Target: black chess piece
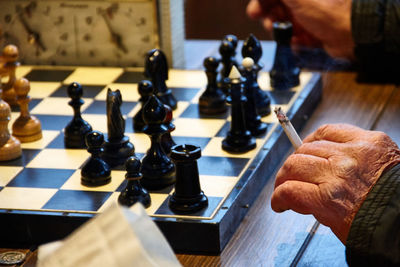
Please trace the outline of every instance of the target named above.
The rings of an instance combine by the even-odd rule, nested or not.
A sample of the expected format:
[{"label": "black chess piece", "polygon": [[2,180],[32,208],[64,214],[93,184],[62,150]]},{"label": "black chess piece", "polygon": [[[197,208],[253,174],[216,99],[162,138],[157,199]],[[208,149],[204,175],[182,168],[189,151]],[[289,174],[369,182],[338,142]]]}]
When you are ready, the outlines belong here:
[{"label": "black chess piece", "polygon": [[293,53],[290,45],[292,34],[292,24],[289,22],[275,22],[273,25],[273,32],[274,38],[277,44],[274,62],[273,66],[270,72],[271,87],[277,90],[287,90],[300,84],[299,78],[300,70],[296,63],[296,59]]},{"label": "black chess piece", "polygon": [[223,40],[220,45],[219,50],[221,57],[222,69],[221,67],[220,76],[221,82],[224,82],[224,79],[228,77],[231,69],[233,65],[237,66],[237,63],[235,59],[235,55],[236,53],[235,48],[233,43],[227,40]]},{"label": "black chess piece", "polygon": [[148,208],[151,203],[151,199],[149,194],[147,190],[143,188],[140,182],[142,175],[140,172],[141,164],[140,160],[138,158],[132,156],[132,157],[128,158],[125,164],[126,172],[125,178],[127,181],[127,185],[121,193],[118,198],[118,202],[122,205],[128,206],[129,207],[138,202],[142,203],[144,207]]},{"label": "black chess piece", "polygon": [[235,35],[231,34],[229,34],[224,36],[223,41],[227,41],[231,43],[233,47],[233,49],[231,59],[233,65],[237,67],[239,66],[238,62],[236,60],[236,51],[238,43],[238,39]]},{"label": "black chess piece", "polygon": [[253,136],[258,136],[265,133],[267,129],[267,124],[262,122],[260,116],[257,111],[256,104],[256,91],[257,89],[254,85],[255,73],[254,69],[255,65],[253,59],[249,57],[245,57],[242,62],[243,68],[242,73],[245,79],[244,86],[244,90],[247,100],[244,105],[245,107],[245,116],[246,128],[250,131]]},{"label": "black chess piece", "polygon": [[145,80],[143,80],[139,82],[138,87],[138,91],[140,96],[141,96],[139,100],[141,104],[141,108],[139,110],[135,115],[133,118],[133,128],[135,132],[142,132],[143,128],[145,125],[142,114],[142,111],[143,107],[153,93],[153,87],[151,81]]},{"label": "black chess piece", "polygon": [[255,138],[251,136],[250,131],[246,129],[244,110],[244,105],[247,100],[243,93],[243,88],[244,78],[240,76],[240,74],[236,67],[232,67],[232,70],[229,76],[229,95],[227,96],[227,100],[231,105],[231,126],[226,138],[222,142],[222,149],[229,152],[234,153],[243,153],[255,148],[256,146]]},{"label": "black chess piece", "polygon": [[221,88],[218,86],[217,79],[218,71],[217,71],[220,61],[214,57],[206,57],[203,63],[208,81],[206,89],[200,97],[199,100],[199,109],[200,113],[207,114],[217,114],[226,112],[227,108],[225,101],[225,95]]},{"label": "black chess piece", "polygon": [[248,38],[244,41],[242,49],[242,57],[244,58],[249,57],[253,59],[254,63],[253,72],[252,85],[255,91],[255,104],[257,109],[257,113],[262,116],[268,116],[271,112],[270,99],[267,93],[261,89],[258,83],[258,74],[264,66],[260,61],[259,61],[262,55],[262,47],[260,41],[251,33]]},{"label": "black chess piece", "polygon": [[68,95],[71,99],[68,104],[72,107],[74,111],[74,115],[71,121],[64,130],[64,144],[66,148],[86,148],[85,138],[86,134],[92,131],[92,126],[82,118],[80,109],[84,102],[81,98],[83,94],[82,86],[78,82],[74,82],[69,85],[67,89]]},{"label": "black chess piece", "polygon": [[114,92],[110,89],[108,89],[107,96],[107,119],[108,137],[104,145],[104,152],[101,157],[112,167],[124,164],[129,157],[134,155],[134,148],[133,144],[129,141],[129,137],[124,135],[125,129],[125,120],[121,113],[120,107],[122,104],[122,98],[121,94],[119,90],[114,91]]},{"label": "black chess piece", "polygon": [[167,155],[169,155],[171,151],[171,148],[176,145],[176,144],[172,138],[171,133],[171,132],[175,130],[175,126],[172,122],[173,118],[173,114],[172,110],[169,106],[164,104],[164,106],[166,110],[166,116],[163,123],[164,123],[168,130],[167,132],[162,135],[161,140],[161,144],[164,151]]},{"label": "black chess piece", "polygon": [[165,104],[170,106],[174,111],[177,107],[177,101],[172,94],[171,90],[167,87],[166,82],[168,79],[168,66],[167,59],[165,55],[161,50],[157,49],[152,49],[147,53],[145,61],[145,76],[151,79],[155,92],[156,96]]},{"label": "black chess piece", "polygon": [[174,192],[169,199],[169,206],[172,211],[176,213],[192,213],[205,208],[208,204],[208,199],[201,189],[200,185],[197,161],[201,156],[201,150],[199,146],[188,145],[178,145],[173,147],[171,153],[171,157],[176,165],[176,183]]},{"label": "black chess piece", "polygon": [[142,166],[141,171],[143,175],[141,182],[146,189],[161,189],[175,183],[175,165],[167,155],[163,149],[161,143],[161,136],[166,133],[168,129],[164,122],[167,112],[162,102],[152,94],[143,108],[143,118],[146,124],[142,131],[149,136],[151,140],[151,146],[142,160]]},{"label": "black chess piece", "polygon": [[81,184],[88,186],[99,186],[107,184],[111,181],[111,171],[110,167],[100,156],[103,151],[102,146],[104,142],[104,138],[103,134],[97,131],[93,131],[88,133],[85,138],[87,149],[91,156],[87,162],[83,165],[81,172]]}]

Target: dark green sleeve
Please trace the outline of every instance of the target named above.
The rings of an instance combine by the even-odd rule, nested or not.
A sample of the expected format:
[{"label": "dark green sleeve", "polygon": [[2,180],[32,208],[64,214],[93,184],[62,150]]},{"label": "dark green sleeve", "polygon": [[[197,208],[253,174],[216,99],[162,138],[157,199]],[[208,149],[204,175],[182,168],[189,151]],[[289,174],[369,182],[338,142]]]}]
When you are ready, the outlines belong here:
[{"label": "dark green sleeve", "polygon": [[349,266],[400,266],[400,164],[385,172],[371,190],[355,217],[351,226],[346,245],[346,258]]},{"label": "dark green sleeve", "polygon": [[355,54],[361,76],[366,79],[369,77],[379,82],[400,82],[400,70],[399,66],[400,54],[400,0],[353,0],[352,5],[352,16],[351,18],[353,38],[355,43]]}]

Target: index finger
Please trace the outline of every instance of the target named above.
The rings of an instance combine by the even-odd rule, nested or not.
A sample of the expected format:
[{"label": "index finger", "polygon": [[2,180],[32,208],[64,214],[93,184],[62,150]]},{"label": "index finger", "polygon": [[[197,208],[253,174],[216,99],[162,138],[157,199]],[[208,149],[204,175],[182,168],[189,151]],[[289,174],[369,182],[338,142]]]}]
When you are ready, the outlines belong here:
[{"label": "index finger", "polygon": [[312,133],[303,140],[303,142],[310,142],[324,140],[339,143],[344,143],[352,141],[355,139],[358,139],[363,136],[368,132],[356,126],[345,124],[327,124],[320,127],[314,132]]}]

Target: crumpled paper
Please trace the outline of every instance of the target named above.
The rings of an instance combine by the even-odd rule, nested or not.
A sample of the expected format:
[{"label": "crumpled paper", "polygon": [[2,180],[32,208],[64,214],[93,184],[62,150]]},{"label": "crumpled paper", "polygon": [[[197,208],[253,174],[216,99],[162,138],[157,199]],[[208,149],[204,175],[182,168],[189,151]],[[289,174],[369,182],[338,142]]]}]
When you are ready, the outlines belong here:
[{"label": "crumpled paper", "polygon": [[133,206],[129,209],[114,203],[103,212],[87,222],[62,241],[58,241],[40,246],[38,252],[38,267],[131,267],[151,266],[176,267],[181,266],[173,251],[158,228],[148,215],[142,205],[138,203]]}]

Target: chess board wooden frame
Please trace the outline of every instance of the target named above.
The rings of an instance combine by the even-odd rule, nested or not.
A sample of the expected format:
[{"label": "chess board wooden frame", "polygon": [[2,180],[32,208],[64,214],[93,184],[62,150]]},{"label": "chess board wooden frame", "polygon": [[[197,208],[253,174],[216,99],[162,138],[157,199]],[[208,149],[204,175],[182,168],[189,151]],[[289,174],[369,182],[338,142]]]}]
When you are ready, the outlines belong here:
[{"label": "chess board wooden frame", "polygon": [[[191,253],[219,254],[224,248],[249,210],[265,184],[270,179],[280,163],[292,146],[279,125],[276,121],[269,126],[267,135],[259,140],[258,147],[233,187],[218,205],[212,213],[206,216],[186,216],[162,214],[152,214],[152,217],[176,252]],[[0,208],[0,220],[5,228],[0,240],[0,245],[7,246],[14,244],[39,244],[63,238],[97,213],[90,212],[81,212],[54,210],[35,210],[12,208]],[[309,73],[308,80],[296,92],[291,99],[286,112],[295,128],[300,129],[316,107],[322,95],[321,76],[316,73]],[[106,73],[116,72],[115,76],[124,79],[125,70],[114,68],[108,68]],[[80,69],[68,68],[72,73],[88,73]],[[65,86],[72,80],[70,76],[61,83]],[[32,69],[26,69],[21,75],[29,74]],[[101,77],[102,67],[95,70]],[[185,83],[181,75],[178,84]],[[6,186],[0,184],[0,193]],[[131,126],[127,119],[127,128]],[[185,74],[185,70],[178,73]],[[97,81],[102,85],[102,81]]]}]

